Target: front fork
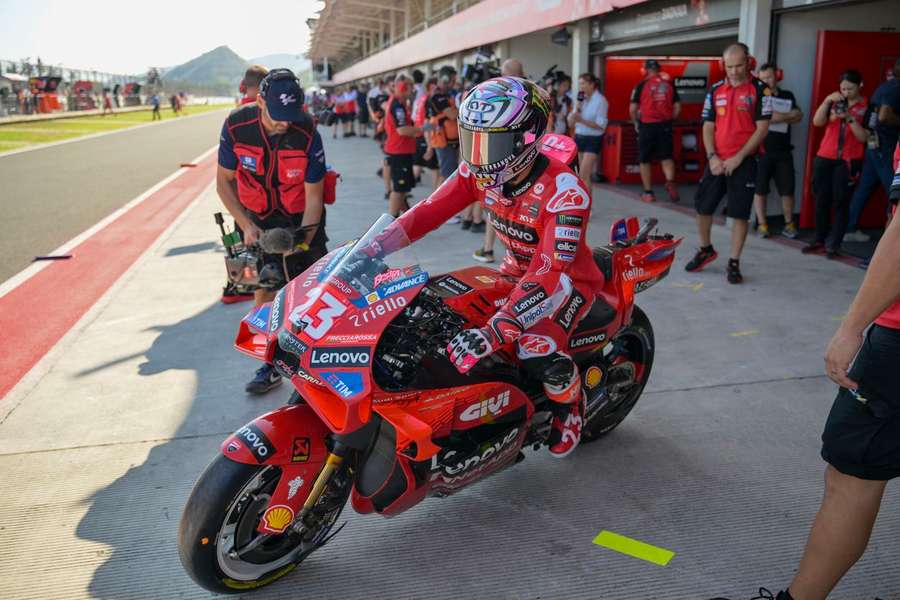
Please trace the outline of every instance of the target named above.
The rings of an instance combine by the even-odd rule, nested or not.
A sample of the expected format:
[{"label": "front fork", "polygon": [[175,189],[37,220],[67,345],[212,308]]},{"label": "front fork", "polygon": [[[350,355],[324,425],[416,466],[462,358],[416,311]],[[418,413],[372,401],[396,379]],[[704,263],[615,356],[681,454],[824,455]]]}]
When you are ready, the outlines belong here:
[{"label": "front fork", "polygon": [[312,515],[312,511],[331,481],[335,474],[343,463],[347,454],[352,448],[341,444],[335,444],[333,450],[328,454],[325,464],[314,482],[312,489],[294,523],[294,527],[307,525],[309,519]]},{"label": "front fork", "polygon": [[316,519],[313,510],[336,475],[347,460],[352,458],[355,453],[364,454],[373,442],[375,434],[378,430],[378,420],[374,415],[368,423],[359,430],[350,434],[332,436],[333,444],[326,458],[325,463],[315,480],[310,492],[292,525],[295,530],[302,529],[311,525],[310,529],[315,529],[315,523],[309,523],[310,519]]}]

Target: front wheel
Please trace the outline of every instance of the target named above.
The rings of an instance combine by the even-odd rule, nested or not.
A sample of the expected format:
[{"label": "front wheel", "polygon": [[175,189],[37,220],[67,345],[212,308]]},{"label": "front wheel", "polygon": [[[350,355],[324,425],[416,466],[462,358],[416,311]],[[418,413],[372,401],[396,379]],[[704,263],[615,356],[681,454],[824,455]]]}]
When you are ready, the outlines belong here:
[{"label": "front wheel", "polygon": [[347,467],[337,472],[313,511],[317,522],[314,530],[288,528],[282,535],[262,535],[256,529],[281,476],[281,470],[273,466],[260,466],[237,463],[220,454],[207,468],[196,483],[184,509],[179,530],[179,552],[182,564],[194,581],[208,590],[220,593],[240,593],[268,585],[289,573],[313,551],[325,543],[329,532],[340,515],[352,485],[352,475]]},{"label": "front wheel", "polygon": [[608,358],[607,370],[603,393],[589,400],[586,410],[587,422],[583,431],[581,443],[587,443],[595,440],[610,432],[624,420],[636,404],[649,378],[655,353],[655,344],[652,326],[647,316],[639,307],[634,306],[631,322],[613,338],[614,350]]}]

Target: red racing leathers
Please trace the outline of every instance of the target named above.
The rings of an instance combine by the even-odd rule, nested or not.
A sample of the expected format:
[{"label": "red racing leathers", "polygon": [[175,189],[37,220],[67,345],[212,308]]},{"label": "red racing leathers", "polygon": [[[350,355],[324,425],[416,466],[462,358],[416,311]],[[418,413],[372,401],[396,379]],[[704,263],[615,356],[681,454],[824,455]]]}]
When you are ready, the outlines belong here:
[{"label": "red racing leathers", "polygon": [[511,288],[507,301],[489,321],[490,330],[504,343],[517,339],[519,357],[523,359],[546,356],[556,352],[567,354],[568,340],[577,323],[586,315],[604,282],[585,237],[591,210],[591,198],[580,179],[570,168],[555,159],[539,155],[529,176],[516,186],[505,185],[501,190],[479,190],[466,164],[462,162],[457,171],[427,199],[401,216],[397,222],[411,242],[416,241],[474,202],[480,202],[497,234],[508,250],[500,271],[518,280]]}]

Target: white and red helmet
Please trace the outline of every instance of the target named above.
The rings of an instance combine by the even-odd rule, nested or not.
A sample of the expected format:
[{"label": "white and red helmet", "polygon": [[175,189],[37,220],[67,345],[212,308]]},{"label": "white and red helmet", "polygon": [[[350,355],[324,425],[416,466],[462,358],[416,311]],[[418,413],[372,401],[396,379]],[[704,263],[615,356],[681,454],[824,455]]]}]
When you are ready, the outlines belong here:
[{"label": "white and red helmet", "polygon": [[458,120],[461,157],[472,173],[480,189],[496,188],[513,179],[532,164],[540,151],[540,141],[547,127],[550,111],[550,98],[547,92],[531,81],[515,77],[500,77],[488,80],[474,87],[466,94],[461,103]]}]

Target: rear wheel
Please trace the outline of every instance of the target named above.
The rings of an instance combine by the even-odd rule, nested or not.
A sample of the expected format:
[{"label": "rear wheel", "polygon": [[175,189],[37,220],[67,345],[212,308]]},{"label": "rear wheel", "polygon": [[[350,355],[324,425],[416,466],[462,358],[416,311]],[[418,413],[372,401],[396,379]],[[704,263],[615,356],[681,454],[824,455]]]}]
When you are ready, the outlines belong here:
[{"label": "rear wheel", "polygon": [[651,324],[647,316],[639,307],[634,306],[631,323],[621,330],[613,340],[614,350],[606,359],[607,362],[603,393],[591,400],[590,396],[586,409],[586,422],[582,436],[581,444],[596,440],[610,432],[624,420],[636,404],[649,378],[653,362],[655,350],[654,336]]},{"label": "rear wheel", "polygon": [[197,583],[208,590],[221,593],[240,593],[270,584],[289,573],[312,552],[326,542],[329,533],[340,515],[352,486],[352,475],[347,467],[335,474],[313,511],[313,526],[306,528],[289,527],[284,534],[262,535],[256,529],[282,474],[278,467],[240,464],[220,454],[207,468],[195,485],[183,512],[179,532],[179,552],[184,568]]}]

